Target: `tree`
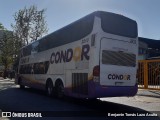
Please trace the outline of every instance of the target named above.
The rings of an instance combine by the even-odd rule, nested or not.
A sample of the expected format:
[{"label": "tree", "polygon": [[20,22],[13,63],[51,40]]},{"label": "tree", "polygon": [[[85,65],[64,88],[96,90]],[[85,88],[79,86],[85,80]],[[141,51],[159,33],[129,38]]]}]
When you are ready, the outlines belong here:
[{"label": "tree", "polygon": [[4,70],[6,70],[10,67],[13,62],[13,41],[14,43],[13,39],[12,35],[13,35],[11,31],[9,31],[3,30],[5,31],[1,31],[2,37],[0,39],[0,50],[1,52],[0,57],[0,61],[3,66],[4,66]]},{"label": "tree", "polygon": [[3,25],[2,24],[1,22],[0,25],[0,30],[4,30],[5,29]]},{"label": "tree", "polygon": [[14,14],[15,25],[13,24],[11,24],[12,27],[15,35],[20,39],[23,46],[26,45],[30,44],[28,43],[34,41],[41,37],[48,32],[47,23],[46,23],[44,15],[46,10],[45,9],[39,10],[38,10],[36,6],[32,5],[34,6],[32,6],[28,8],[25,7]]},{"label": "tree", "polygon": [[38,11],[35,9],[38,9],[33,7],[35,10],[35,15],[33,19],[32,25],[34,26],[31,28],[31,34],[30,35],[31,41],[37,40],[38,38],[42,37],[43,33],[47,33],[48,31],[47,27],[47,23],[46,23],[44,15],[45,11],[45,9],[40,10],[42,11]]},{"label": "tree", "polygon": [[16,70],[17,70],[19,62],[19,61],[20,57],[19,59],[20,55],[20,49],[22,46],[21,40],[16,36],[13,36],[13,47],[12,45],[13,51],[13,69]]},{"label": "tree", "polygon": [[0,24],[0,30],[1,28],[0,35],[0,63],[3,67],[4,65],[4,71],[5,71],[10,68],[12,67],[15,62],[16,60],[17,62],[18,54],[19,50],[22,45],[21,46],[21,41],[15,36],[14,36],[12,31],[8,31],[7,28],[6,30],[2,24]]}]

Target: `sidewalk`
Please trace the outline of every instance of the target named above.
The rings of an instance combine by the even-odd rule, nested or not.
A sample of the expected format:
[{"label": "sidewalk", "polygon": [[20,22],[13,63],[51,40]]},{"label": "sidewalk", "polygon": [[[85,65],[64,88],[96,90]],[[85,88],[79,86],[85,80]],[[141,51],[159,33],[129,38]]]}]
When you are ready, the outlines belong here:
[{"label": "sidewalk", "polygon": [[160,91],[158,90],[154,90],[142,89],[138,89],[137,96],[144,96],[153,97],[160,98]]},{"label": "sidewalk", "polygon": [[16,78],[12,78],[12,80],[9,78],[4,79],[3,77],[0,77],[0,83],[2,81],[6,82],[4,81],[14,81],[15,79]]},{"label": "sidewalk", "polygon": [[0,78],[0,91],[3,90],[10,88],[12,88],[16,86],[15,83],[15,79],[12,79],[12,80],[8,78],[6,79],[5,79],[1,77]]}]

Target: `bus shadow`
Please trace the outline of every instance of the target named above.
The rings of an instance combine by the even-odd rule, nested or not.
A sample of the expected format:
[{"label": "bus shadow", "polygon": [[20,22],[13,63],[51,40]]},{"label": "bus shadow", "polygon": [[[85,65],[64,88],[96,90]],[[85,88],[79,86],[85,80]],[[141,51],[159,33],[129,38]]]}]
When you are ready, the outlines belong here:
[{"label": "bus shadow", "polygon": [[[61,103],[62,104],[64,105],[64,108],[71,105],[76,105],[75,109],[71,111],[68,114],[72,114],[71,113],[75,114],[74,117],[79,117],[79,116],[88,117],[95,117],[97,118],[102,117],[104,118],[109,117],[110,119],[117,118],[119,117],[114,116],[115,112],[117,114],[135,113],[133,114],[144,114],[151,113],[147,111],[139,108],[134,107],[121,104],[112,102],[104,101],[102,101],[98,99],[91,100],[85,99],[77,99],[69,97],[65,97],[62,99],[55,98],[51,98],[47,97],[43,91],[30,88],[22,89],[22,90],[18,88],[10,88],[0,91],[0,97],[6,100],[2,101],[8,103],[11,101],[12,101],[12,97],[18,97],[13,99],[14,100],[13,104],[18,103],[20,107],[16,109],[27,111],[27,110],[34,111],[34,109],[29,109],[33,107],[29,107],[28,109],[22,108],[20,106],[24,105],[23,101],[19,100],[20,99],[24,98],[24,99],[27,99],[27,97],[25,98],[25,94],[26,95],[31,95],[29,96],[34,97],[36,98],[32,98],[31,100],[28,99],[29,103],[31,103],[33,99],[35,103],[38,99],[42,99],[49,103],[50,104],[57,104],[58,107],[59,105],[62,107]],[[150,118],[157,120],[159,120],[160,118],[158,117],[138,117],[138,118],[146,120]],[[10,110],[6,107],[6,104],[1,104],[1,108],[0,108],[2,111],[6,111]],[[54,105],[51,105],[49,109],[46,107],[41,107],[42,112],[49,110]],[[135,119],[137,119],[137,116],[133,116],[135,117],[129,117],[130,120]],[[65,113],[63,117],[66,115],[68,111],[67,112],[62,109],[62,112]],[[113,116],[111,117],[107,115],[109,114],[113,114]],[[86,109],[82,109],[78,108],[78,106],[84,108]],[[38,107],[40,103],[37,103],[37,105]],[[56,108],[55,111],[57,111]],[[121,119],[121,117],[118,118]]]},{"label": "bus shadow", "polygon": [[[66,96],[65,95],[62,99],[54,98],[56,97],[52,97],[49,99],[59,100],[57,101],[65,102],[70,104],[74,104],[88,108],[87,109],[87,112],[88,114],[92,114],[92,116],[94,112],[95,116],[106,116],[107,113],[127,113],[131,114],[134,113],[138,115],[143,114],[148,114],[146,113],[150,114],[151,112],[135,107],[122,104],[118,103],[111,102],[107,101],[103,101],[99,99],[79,99]],[[28,89],[24,89],[25,91],[30,92],[37,94],[40,94],[47,97],[45,92],[43,91],[31,88],[26,88]],[[83,112],[86,112],[86,111],[84,111],[81,113],[83,114]],[[157,117],[158,119],[160,118],[158,117]]]}]

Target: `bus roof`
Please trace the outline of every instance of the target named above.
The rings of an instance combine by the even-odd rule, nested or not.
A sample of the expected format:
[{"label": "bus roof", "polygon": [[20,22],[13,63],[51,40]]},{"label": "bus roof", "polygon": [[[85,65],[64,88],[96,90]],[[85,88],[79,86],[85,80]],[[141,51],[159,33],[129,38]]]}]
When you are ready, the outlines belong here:
[{"label": "bus roof", "polygon": [[[98,11],[94,12],[66,26],[45,36],[40,39],[33,42],[28,45],[23,47],[24,51],[23,53],[25,54],[24,56],[30,55],[31,54],[32,44],[39,42],[38,48],[38,52],[40,52],[46,50],[62,45],[70,43],[83,38],[92,32],[93,28],[93,25],[95,16],[100,17],[102,20],[102,24],[104,24],[104,26],[110,26],[108,27],[103,27],[102,25],[102,29],[106,32],[118,34],[123,36],[124,35],[126,34],[129,35],[135,32],[136,33],[131,36],[136,36],[137,32],[136,30],[129,31],[127,30],[131,28],[129,26],[134,27],[135,23],[137,26],[137,23],[133,20],[124,16],[118,14],[107,12],[101,11]],[[117,30],[115,24],[117,24],[121,27],[124,27],[124,31],[123,31],[120,29]],[[107,23],[106,21],[107,19]],[[118,24],[117,22],[118,20]],[[134,28],[136,29],[136,27]],[[110,24],[111,23],[113,24]]]},{"label": "bus roof", "polygon": [[33,43],[43,39],[49,36],[51,36],[51,35],[61,31],[64,29],[65,29],[73,25],[74,24],[75,24],[80,21],[83,20],[87,19],[88,18],[93,19],[95,15],[96,16],[101,17],[105,14],[106,16],[106,14],[117,17],[118,16],[120,16],[126,18],[135,22],[137,21],[135,21],[120,14],[113,13],[109,12],[101,11],[96,11],[94,12],[89,14],[82,18],[78,19],[78,20],[67,25],[49,34],[33,42],[32,42],[25,46],[23,48],[28,46],[28,45],[33,44]]}]

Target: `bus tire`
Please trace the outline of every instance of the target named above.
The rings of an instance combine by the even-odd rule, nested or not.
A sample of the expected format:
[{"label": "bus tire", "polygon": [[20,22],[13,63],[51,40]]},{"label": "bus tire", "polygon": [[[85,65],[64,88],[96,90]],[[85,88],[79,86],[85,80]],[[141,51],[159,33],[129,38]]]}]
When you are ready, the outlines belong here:
[{"label": "bus tire", "polygon": [[24,89],[26,87],[24,85],[20,85],[20,89]]},{"label": "bus tire", "polygon": [[57,80],[59,81],[56,81],[55,86],[55,92],[57,93],[55,93],[57,98],[63,98],[64,94],[64,86],[61,80]]},{"label": "bus tire", "polygon": [[18,81],[20,88],[20,89],[24,89],[25,87],[26,86],[22,85],[22,79],[20,77]]},{"label": "bus tire", "polygon": [[54,92],[53,88],[54,89],[52,80],[48,79],[50,80],[47,80],[46,86],[46,90],[47,96],[52,97],[53,95],[53,90]]}]

